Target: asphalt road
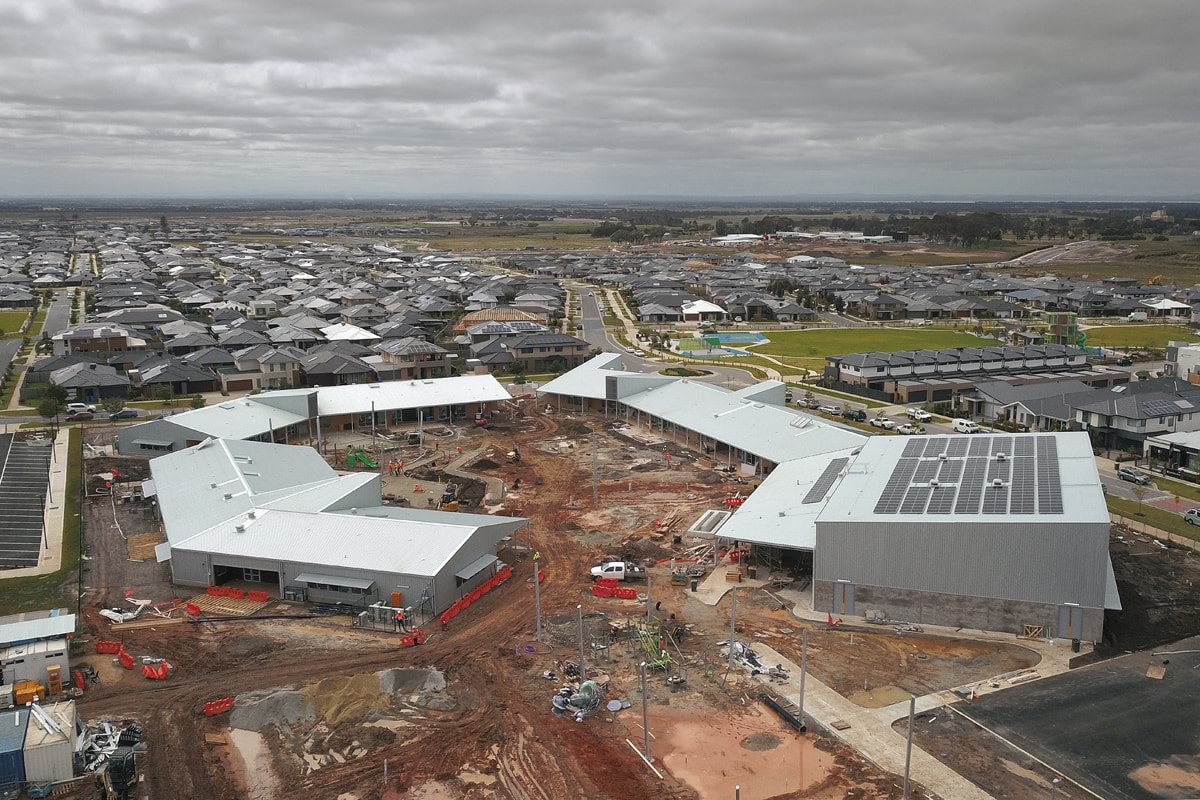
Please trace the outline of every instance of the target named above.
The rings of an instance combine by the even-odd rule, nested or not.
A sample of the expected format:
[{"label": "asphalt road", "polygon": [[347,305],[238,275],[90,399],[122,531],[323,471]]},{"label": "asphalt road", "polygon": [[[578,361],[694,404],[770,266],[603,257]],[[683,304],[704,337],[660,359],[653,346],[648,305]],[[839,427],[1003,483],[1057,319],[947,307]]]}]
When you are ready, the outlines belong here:
[{"label": "asphalt road", "polygon": [[[1155,656],[1148,652],[1130,654],[981,697],[961,710],[964,714],[1103,797],[1112,800],[1148,800],[1171,797],[1196,797],[1196,757],[1200,728],[1200,636],[1160,648],[1176,654]],[[1147,677],[1147,668],[1165,666],[1165,674],[1160,680]]]},{"label": "asphalt road", "polygon": [[66,289],[57,291],[48,309],[46,318],[42,330],[45,335],[52,336],[67,328],[69,324],[73,290]]},{"label": "asphalt road", "polygon": [[[597,293],[589,287],[577,286],[576,289],[580,297],[583,329],[580,336],[591,345],[607,352],[617,352],[623,354],[623,362],[627,370],[650,373],[657,372],[665,366],[661,363],[641,358],[627,352],[624,347],[609,334],[605,327]],[[742,369],[704,364],[703,368],[713,374],[702,379],[732,389],[741,388],[758,382],[754,376]]]}]

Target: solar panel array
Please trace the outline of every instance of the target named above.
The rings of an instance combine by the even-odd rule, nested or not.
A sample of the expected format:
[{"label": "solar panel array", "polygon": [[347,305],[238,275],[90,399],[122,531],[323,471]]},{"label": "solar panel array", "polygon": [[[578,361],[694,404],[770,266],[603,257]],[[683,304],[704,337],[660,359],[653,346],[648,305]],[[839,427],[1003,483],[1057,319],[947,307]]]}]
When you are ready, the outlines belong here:
[{"label": "solar panel array", "polygon": [[840,473],[849,463],[849,458],[838,458],[832,460],[825,468],[822,473],[803,499],[801,504],[812,504],[820,502],[830,490]]},{"label": "solar panel array", "polygon": [[[1054,436],[983,435],[908,440],[875,506],[875,514],[986,515],[1021,514],[1063,514],[1063,500],[1056,440]],[[820,479],[810,492],[811,497],[821,484]],[[829,490],[822,488],[818,500]]]}]

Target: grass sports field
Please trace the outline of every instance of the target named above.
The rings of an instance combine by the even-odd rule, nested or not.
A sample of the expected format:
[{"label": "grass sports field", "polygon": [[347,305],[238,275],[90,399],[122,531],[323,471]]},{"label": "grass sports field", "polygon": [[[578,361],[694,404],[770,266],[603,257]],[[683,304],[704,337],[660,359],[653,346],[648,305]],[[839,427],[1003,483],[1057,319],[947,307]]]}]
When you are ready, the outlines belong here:
[{"label": "grass sports field", "polygon": [[823,359],[828,355],[873,351],[888,352],[915,349],[936,349],[956,347],[977,347],[998,344],[997,340],[979,337],[965,332],[942,330],[875,328],[844,328],[840,329],[818,329],[795,331],[773,331],[769,334],[770,342],[752,348],[752,352],[806,359]]},{"label": "grass sports field", "polygon": [[1090,347],[1139,348],[1164,349],[1169,341],[1175,340],[1192,341],[1197,339],[1190,327],[1177,325],[1156,325],[1122,324],[1119,325],[1089,328],[1084,331],[1087,335],[1086,344]]}]

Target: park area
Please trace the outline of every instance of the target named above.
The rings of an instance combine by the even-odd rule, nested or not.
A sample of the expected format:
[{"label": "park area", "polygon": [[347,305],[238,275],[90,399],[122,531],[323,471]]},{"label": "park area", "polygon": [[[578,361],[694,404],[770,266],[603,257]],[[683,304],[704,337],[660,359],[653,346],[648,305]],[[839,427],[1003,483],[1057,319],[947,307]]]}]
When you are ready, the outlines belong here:
[{"label": "park area", "polygon": [[13,310],[0,311],[0,336],[14,337],[19,335],[19,330],[21,326],[29,316],[28,310],[13,311]]},{"label": "park area", "polygon": [[1086,343],[1089,347],[1165,349],[1169,341],[1181,340],[1190,341],[1197,339],[1189,326],[1154,324],[1145,325],[1133,324],[1121,324],[1119,325],[1086,328]]},{"label": "park area", "polygon": [[774,356],[791,365],[819,371],[824,368],[826,356],[859,352],[892,352],[904,350],[953,348],[958,347],[980,347],[998,344],[997,340],[960,331],[892,328],[843,328],[839,329],[816,329],[792,331],[774,331],[770,333],[770,341],[754,347],[753,352]]}]

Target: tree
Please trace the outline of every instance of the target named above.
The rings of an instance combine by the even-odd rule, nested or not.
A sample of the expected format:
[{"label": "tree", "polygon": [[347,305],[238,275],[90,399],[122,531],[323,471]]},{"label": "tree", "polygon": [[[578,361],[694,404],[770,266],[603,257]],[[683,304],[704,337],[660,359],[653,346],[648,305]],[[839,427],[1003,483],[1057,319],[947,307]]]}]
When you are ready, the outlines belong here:
[{"label": "tree", "polygon": [[199,394],[194,394],[189,401],[189,406],[193,409],[203,408],[207,402],[203,396]]},{"label": "tree", "polygon": [[1136,484],[1131,487],[1131,491],[1138,502],[1138,516],[1143,516],[1143,503],[1150,490],[1151,486],[1144,484]]},{"label": "tree", "polygon": [[161,215],[159,222],[159,228],[161,232],[165,235],[169,234],[169,226],[167,218],[165,215]]},{"label": "tree", "polygon": [[158,384],[153,391],[154,397],[167,403],[173,403],[174,399],[172,388],[170,384]]},{"label": "tree", "polygon": [[125,399],[118,397],[111,397],[105,399],[102,404],[104,409],[110,414],[114,414],[118,413],[124,409],[126,405]]},{"label": "tree", "polygon": [[846,305],[844,298],[839,295],[834,297],[833,303],[836,311],[839,315],[845,311]]},{"label": "tree", "polygon": [[66,404],[68,397],[67,390],[63,387],[55,385],[51,385],[47,391],[45,396],[56,401],[57,405],[61,406]]},{"label": "tree", "polygon": [[806,390],[804,397],[805,405],[810,407],[815,399],[815,396],[811,390]]},{"label": "tree", "polygon": [[714,235],[719,237],[728,235],[729,231],[729,224],[723,219],[718,219],[715,223],[713,229]]},{"label": "tree", "polygon": [[36,409],[39,416],[47,420],[55,418],[59,415],[61,408],[60,404],[54,397],[46,396],[39,403]]}]

